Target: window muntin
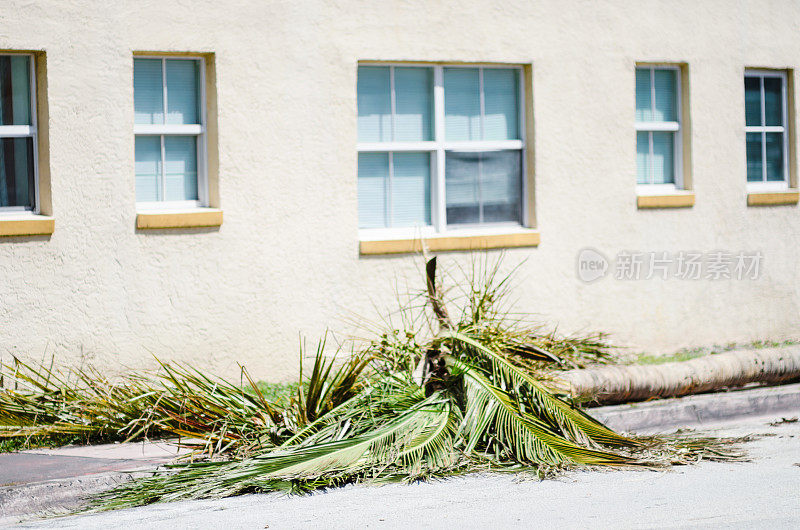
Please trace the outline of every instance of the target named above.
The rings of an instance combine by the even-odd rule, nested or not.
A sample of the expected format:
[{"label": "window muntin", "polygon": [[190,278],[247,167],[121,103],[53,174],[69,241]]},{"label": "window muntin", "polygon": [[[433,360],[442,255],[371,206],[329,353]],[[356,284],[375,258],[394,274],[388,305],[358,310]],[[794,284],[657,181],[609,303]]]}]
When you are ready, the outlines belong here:
[{"label": "window muntin", "polygon": [[744,80],[745,94],[746,174],[747,182],[750,187],[769,187],[783,188],[788,186],[788,136],[786,127],[787,117],[786,72],[747,70]]},{"label": "window muntin", "polygon": [[37,132],[36,128],[34,58],[28,54],[0,54],[0,212],[27,211],[37,211],[37,206]]},{"label": "window muntin", "polygon": [[134,112],[136,201],[140,206],[199,206],[206,202],[204,171],[205,125],[204,121],[203,60],[195,58],[137,57],[134,61]]},{"label": "window muntin", "polygon": [[521,69],[517,67],[461,66],[403,66],[361,65],[358,70],[359,227],[363,229],[384,229],[418,227],[442,232],[448,227],[500,224],[523,224],[523,154],[521,102],[522,98]]},{"label": "window muntin", "polygon": [[672,188],[681,187],[680,94],[680,71],[679,67],[659,66],[642,66],[636,68],[635,82],[636,106],[635,112],[636,144],[637,184],[650,187],[661,186]]}]

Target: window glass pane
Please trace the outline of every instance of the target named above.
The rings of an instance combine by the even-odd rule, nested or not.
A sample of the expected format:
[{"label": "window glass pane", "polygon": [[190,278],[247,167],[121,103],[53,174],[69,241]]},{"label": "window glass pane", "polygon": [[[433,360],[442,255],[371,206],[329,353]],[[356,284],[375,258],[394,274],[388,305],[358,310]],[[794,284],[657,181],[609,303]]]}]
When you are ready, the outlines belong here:
[{"label": "window glass pane", "polygon": [[751,182],[756,181],[763,181],[762,156],[762,133],[746,133],[746,145],[747,181]]},{"label": "window glass pane", "polygon": [[481,159],[480,195],[482,206],[482,222],[509,222],[520,221],[521,163],[521,153],[517,151],[497,151],[499,152],[482,153]]},{"label": "window glass pane", "polygon": [[479,175],[480,153],[462,152],[464,153],[447,152],[445,167],[446,220],[447,224],[459,224],[480,223],[479,191],[478,186]]},{"label": "window glass pane", "polygon": [[445,176],[446,184],[446,223],[451,224],[466,224],[500,222],[519,222],[521,218],[520,200],[521,196],[521,153],[516,151],[478,152],[447,152]]},{"label": "window glass pane", "polygon": [[783,140],[783,133],[766,133],[766,157],[767,181],[784,181]]},{"label": "window glass pane", "polygon": [[161,201],[161,140],[159,136],[135,136],[135,173],[136,201],[141,202]]},{"label": "window glass pane", "polygon": [[388,67],[380,67],[362,66],[358,68],[357,93],[358,119],[358,141],[366,142],[391,141],[390,73]]},{"label": "window glass pane", "polygon": [[770,126],[783,126],[782,79],[774,77],[764,77],[765,108],[765,125]]},{"label": "window glass pane", "polygon": [[165,136],[165,201],[198,200],[197,172],[197,136]]},{"label": "window glass pane", "polygon": [[391,181],[392,217],[392,227],[398,227],[430,224],[430,153],[424,152],[422,153],[396,153],[392,154],[393,164],[393,173]]},{"label": "window glass pane", "polygon": [[636,157],[637,169],[637,184],[646,184],[650,183],[650,174],[649,139],[649,133],[645,131],[637,131],[637,153]]},{"label": "window glass pane", "polygon": [[443,74],[443,80],[445,96],[445,119],[446,139],[450,141],[481,140],[480,109],[480,95],[479,70],[475,68],[445,68]]},{"label": "window glass pane", "polygon": [[30,56],[18,56],[0,55],[0,125],[32,125],[30,111]]},{"label": "window glass pane", "polygon": [[518,93],[519,84],[518,69],[505,69],[487,68],[483,70],[484,80],[484,140],[493,140],[520,139],[518,121],[519,112]]},{"label": "window glass pane", "polygon": [[432,80],[433,76],[431,68],[395,68],[394,78],[395,84],[395,98],[394,141],[425,141],[432,140]]},{"label": "window glass pane", "polygon": [[745,85],[745,100],[746,122],[746,126],[757,126],[761,125],[761,105],[760,78],[747,76],[744,81]]},{"label": "window glass pane", "polygon": [[655,101],[653,121],[678,121],[677,116],[677,94],[676,71],[671,69],[654,69]]},{"label": "window glass pane", "polygon": [[17,138],[0,138],[0,207],[18,207],[33,208],[35,195],[34,178],[33,141],[31,137],[19,137]]},{"label": "window glass pane", "polygon": [[199,62],[195,60],[166,60],[165,64],[167,83],[167,112],[166,123],[173,124],[200,124],[199,105]]},{"label": "window glass pane", "polygon": [[160,59],[134,59],[134,100],[135,124],[164,124],[162,80],[162,63]]},{"label": "window glass pane", "polygon": [[387,209],[386,205],[388,186],[389,164],[389,153],[359,153],[358,160],[358,190],[359,228],[381,228],[387,226]]},{"label": "window glass pane", "polygon": [[639,122],[652,121],[651,81],[649,68],[637,68],[635,76],[636,86],[636,107],[635,120]]},{"label": "window glass pane", "polygon": [[653,146],[653,158],[652,162],[653,172],[653,184],[674,183],[674,133],[670,132],[652,132]]}]

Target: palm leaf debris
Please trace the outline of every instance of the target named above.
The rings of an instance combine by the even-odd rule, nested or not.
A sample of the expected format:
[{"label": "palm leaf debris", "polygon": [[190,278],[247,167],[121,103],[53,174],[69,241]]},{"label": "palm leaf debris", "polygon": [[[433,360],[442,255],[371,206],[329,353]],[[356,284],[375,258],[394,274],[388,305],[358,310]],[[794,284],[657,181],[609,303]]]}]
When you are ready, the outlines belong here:
[{"label": "palm leaf debris", "polygon": [[360,482],[407,481],[481,470],[527,470],[545,476],[567,469],[601,467],[660,468],[704,459],[719,460],[743,458],[733,440],[681,436],[647,437],[618,434],[591,417],[553,383],[553,367],[572,367],[587,359],[601,362],[610,356],[601,336],[560,340],[553,334],[543,334],[500,308],[508,288],[508,277],[498,277],[499,263],[482,269],[480,281],[470,281],[457,320],[443,295],[434,258],[427,263],[424,304],[416,307],[424,316],[404,317],[404,321],[426,324],[403,330],[394,329],[352,351],[342,363],[326,356],[325,339],[318,345],[312,368],[286,404],[269,402],[243,368],[244,386],[218,380],[188,367],[164,364],[157,374],[133,376],[116,383],[89,369],[66,376],[52,369],[15,363],[12,378],[18,388],[0,391],[0,437],[78,434],[88,441],[123,440],[177,436],[196,450],[191,459],[124,484],[96,498],[95,508],[106,509],[179,500],[271,491],[302,492]]}]

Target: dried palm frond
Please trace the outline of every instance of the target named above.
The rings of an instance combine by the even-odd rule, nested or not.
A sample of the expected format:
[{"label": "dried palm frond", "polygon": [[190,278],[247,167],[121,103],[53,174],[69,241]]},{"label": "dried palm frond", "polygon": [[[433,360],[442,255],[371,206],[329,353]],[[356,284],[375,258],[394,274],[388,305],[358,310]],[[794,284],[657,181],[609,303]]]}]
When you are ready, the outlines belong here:
[{"label": "dried palm frond", "polygon": [[[0,424],[24,428],[77,428],[132,437],[148,433],[177,434],[203,439],[227,459],[184,463],[123,485],[98,497],[96,507],[103,509],[185,499],[231,495],[254,491],[304,491],[362,481],[412,480],[482,469],[536,469],[541,475],[576,467],[661,467],[698,460],[742,458],[729,440],[627,436],[614,432],[590,416],[550,383],[549,368],[576,357],[557,355],[542,346],[546,340],[498,305],[508,291],[508,277],[499,276],[499,266],[484,267],[483,282],[471,282],[461,309],[452,307],[437,280],[435,259],[427,264],[428,331],[390,330],[340,363],[326,356],[324,339],[317,348],[313,367],[286,407],[268,402],[249,378],[250,392],[225,382],[217,382],[189,368],[164,365],[158,379],[138,377],[116,386],[83,377],[89,388],[78,388],[39,383],[35,392],[10,392],[0,395]],[[563,342],[560,353],[581,348],[580,344]]]}]

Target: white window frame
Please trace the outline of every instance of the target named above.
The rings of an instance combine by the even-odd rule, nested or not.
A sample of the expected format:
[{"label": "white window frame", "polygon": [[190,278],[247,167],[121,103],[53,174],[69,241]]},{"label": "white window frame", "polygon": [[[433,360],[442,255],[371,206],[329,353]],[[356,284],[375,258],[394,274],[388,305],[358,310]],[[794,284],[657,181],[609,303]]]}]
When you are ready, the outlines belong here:
[{"label": "white window frame", "polygon": [[[788,106],[787,89],[788,77],[786,71],[777,70],[751,69],[747,68],[743,77],[755,77],[760,79],[760,100],[761,122],[765,124],[765,101],[764,78],[770,77],[781,79],[782,116],[782,126],[745,126],[745,147],[746,145],[746,133],[761,133],[761,141],[762,181],[747,181],[747,172],[744,173],[748,191],[767,191],[784,190],[789,188],[789,161]],[[783,181],[767,181],[766,148],[766,133],[778,132],[783,134]]]},{"label": "white window frame", "polygon": [[[677,65],[667,65],[640,63],[635,66],[635,70],[649,70],[650,75],[651,105],[651,110],[655,109],[656,100],[655,91],[655,70],[671,70],[676,72],[676,121],[645,122],[635,121],[635,128],[636,132],[674,132],[673,159],[674,183],[658,184],[653,183],[654,178],[653,163],[650,167],[649,183],[643,184],[637,183],[637,195],[667,194],[684,190],[683,173],[682,109],[682,89],[681,68]],[[648,134],[649,148],[648,154],[651,160],[654,156],[652,134]]]},{"label": "white window frame", "polygon": [[[433,68],[433,141],[423,141],[357,142],[357,153],[389,153],[389,192],[391,192],[391,183],[393,170],[391,158],[393,152],[429,152],[431,157],[430,185],[431,201],[431,225],[421,225],[413,227],[371,228],[359,228],[359,239],[363,241],[441,236],[448,232],[460,235],[504,234],[517,231],[524,231],[529,224],[527,202],[527,166],[525,114],[526,97],[523,66],[492,63],[450,64],[371,62],[359,62],[358,66],[390,67],[390,89],[391,129],[394,130],[395,101],[394,76],[395,68],[420,67]],[[445,173],[445,151],[495,151],[499,150],[519,150],[521,155],[520,177],[521,182],[520,195],[521,218],[520,223],[510,222],[446,225]],[[483,73],[485,69],[514,69],[518,71],[518,123],[520,139],[516,140],[482,141],[446,141],[445,136],[445,96],[443,82],[444,68],[478,68],[481,100],[481,130],[483,131],[484,98],[483,83]]]},{"label": "white window frame", "polygon": [[32,138],[34,183],[34,204],[32,209],[24,206],[0,206],[0,214],[4,216],[9,215],[21,215],[32,214],[36,215],[40,213],[38,158],[38,139],[36,97],[36,71],[34,54],[26,53],[2,52],[0,55],[9,56],[29,56],[30,95],[30,105],[31,125],[0,125],[0,138]]},{"label": "white window frame", "polygon": [[161,148],[161,175],[162,197],[166,195],[165,190],[166,183],[165,144],[165,136],[175,135],[186,136],[196,136],[197,156],[197,174],[198,200],[178,201],[136,201],[137,210],[153,210],[188,209],[204,207],[208,206],[207,145],[207,115],[205,81],[206,77],[205,68],[205,58],[201,56],[141,55],[135,54],[132,59],[156,59],[161,60],[162,72],[162,89],[164,122],[168,112],[167,99],[166,60],[191,60],[199,62],[199,112],[200,124],[134,124],[134,136],[160,136]]}]

